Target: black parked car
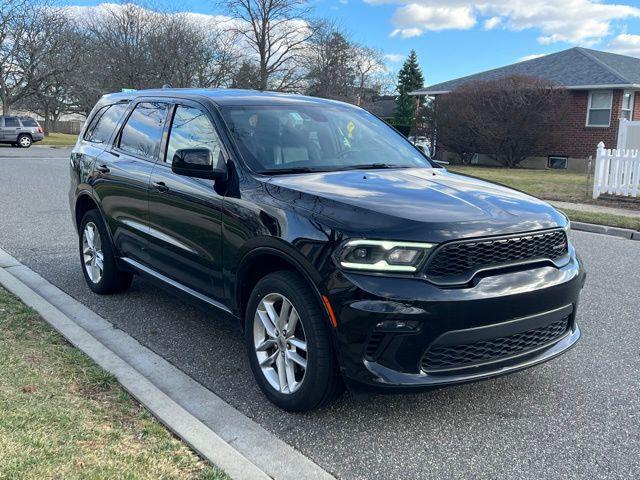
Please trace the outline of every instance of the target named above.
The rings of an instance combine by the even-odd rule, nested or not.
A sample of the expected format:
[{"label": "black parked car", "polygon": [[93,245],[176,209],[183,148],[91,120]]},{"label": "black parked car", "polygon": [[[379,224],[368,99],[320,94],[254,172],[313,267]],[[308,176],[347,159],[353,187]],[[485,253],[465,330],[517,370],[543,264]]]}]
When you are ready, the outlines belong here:
[{"label": "black parked car", "polygon": [[95,107],[72,153],[70,204],[79,235],[80,257],[88,286],[98,294],[125,291],[136,273],[157,281],[235,319],[243,327],[250,364],[257,382],[268,398],[284,409],[303,411],[334,399],[344,382],[353,386],[408,391],[486,378],[532,366],[557,356],[578,342],[576,309],[585,274],[568,236],[568,218],[544,202],[505,187],[449,172],[438,166],[392,128],[360,108],[338,102],[300,96],[247,91],[162,89],[104,96]]}]

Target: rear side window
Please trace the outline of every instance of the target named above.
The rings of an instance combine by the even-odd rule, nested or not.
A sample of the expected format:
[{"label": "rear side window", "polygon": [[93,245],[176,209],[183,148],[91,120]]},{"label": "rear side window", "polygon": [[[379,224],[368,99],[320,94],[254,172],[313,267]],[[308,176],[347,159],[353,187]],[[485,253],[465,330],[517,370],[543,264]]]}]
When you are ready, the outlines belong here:
[{"label": "rear side window", "polygon": [[168,108],[168,104],[159,102],[145,102],[137,104],[122,130],[119,146],[123,151],[142,156],[149,159],[155,159],[159,151],[163,131],[167,116]]},{"label": "rear side window", "polygon": [[19,125],[17,117],[5,117],[5,121],[4,126],[7,127],[18,127]]},{"label": "rear side window", "polygon": [[28,117],[24,117],[20,119],[23,126],[26,127],[37,127],[39,126],[37,122],[32,118]]},{"label": "rear side window", "polygon": [[88,128],[84,138],[88,141],[95,143],[106,143],[115,129],[119,120],[127,107],[127,103],[119,103],[104,107],[97,112]]}]

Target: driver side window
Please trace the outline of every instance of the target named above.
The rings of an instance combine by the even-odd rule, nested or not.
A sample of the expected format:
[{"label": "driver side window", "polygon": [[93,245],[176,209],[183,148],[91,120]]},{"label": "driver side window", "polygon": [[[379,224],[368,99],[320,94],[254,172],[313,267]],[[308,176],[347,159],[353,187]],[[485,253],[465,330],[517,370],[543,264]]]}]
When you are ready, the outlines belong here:
[{"label": "driver side window", "polygon": [[170,132],[165,161],[171,165],[176,151],[182,149],[206,148],[212,152],[212,158],[217,159],[220,153],[220,141],[214,126],[205,113],[198,109],[188,106],[178,105],[175,110]]}]

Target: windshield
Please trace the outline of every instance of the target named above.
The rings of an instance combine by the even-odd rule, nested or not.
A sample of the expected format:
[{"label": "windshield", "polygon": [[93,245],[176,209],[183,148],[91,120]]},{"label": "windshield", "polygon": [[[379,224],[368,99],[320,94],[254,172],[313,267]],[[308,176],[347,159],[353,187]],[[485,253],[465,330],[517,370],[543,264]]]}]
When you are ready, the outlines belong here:
[{"label": "windshield", "polygon": [[246,161],[254,172],[271,174],[312,171],[327,171],[366,168],[383,168],[432,167],[428,159],[385,123],[369,113],[359,109],[334,106],[287,105],[283,106],[233,106],[223,108],[222,113]]}]

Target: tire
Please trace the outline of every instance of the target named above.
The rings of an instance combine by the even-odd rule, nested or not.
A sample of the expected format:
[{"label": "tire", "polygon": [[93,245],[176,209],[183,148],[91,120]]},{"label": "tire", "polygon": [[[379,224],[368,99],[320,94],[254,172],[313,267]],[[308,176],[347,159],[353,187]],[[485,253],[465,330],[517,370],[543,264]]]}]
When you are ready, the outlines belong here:
[{"label": "tire", "polygon": [[28,148],[32,145],[33,141],[31,136],[27,134],[20,134],[17,139],[17,143],[18,147],[23,148]]},{"label": "tire", "polygon": [[[117,266],[115,252],[100,213],[96,210],[90,210],[83,217],[80,223],[79,234],[79,252],[82,270],[86,283],[93,292],[100,294],[110,294],[125,291],[131,284],[133,277],[132,273],[119,270]],[[93,231],[93,240],[89,241],[88,230]],[[102,271],[99,271],[100,259],[102,264]]]},{"label": "tire", "polygon": [[[329,332],[324,320],[323,312],[314,293],[304,279],[293,271],[280,271],[268,275],[259,281],[251,293],[246,309],[245,334],[245,342],[252,371],[259,386],[268,399],[282,409],[294,412],[303,412],[325,405],[335,399],[342,390],[342,384]],[[264,317],[266,304],[274,300],[273,309],[280,314],[284,300],[288,300],[292,307],[297,312],[299,319],[295,322],[289,319],[284,327],[280,326],[280,333],[292,323],[296,323],[295,330],[289,340],[283,340],[287,335],[279,336],[279,340],[268,350],[257,352],[257,346],[268,342],[261,342],[262,338],[273,342],[258,311],[259,307]],[[289,375],[284,374],[287,385],[283,390],[278,371],[279,364],[288,373],[289,365],[293,365],[293,377],[295,381],[289,381]],[[302,356],[306,363],[306,369],[297,363]],[[305,342],[306,352],[300,348],[302,338]],[[290,360],[294,355],[298,355],[297,361]],[[267,366],[263,368],[260,364],[261,360]],[[275,356],[275,360],[269,365],[270,359]],[[276,326],[270,322],[271,328]],[[289,389],[289,384],[295,386]]]}]

